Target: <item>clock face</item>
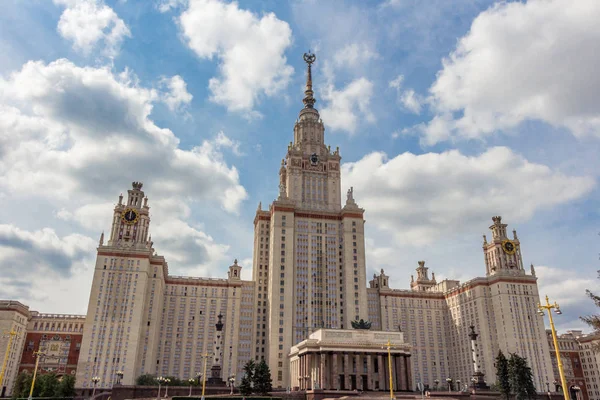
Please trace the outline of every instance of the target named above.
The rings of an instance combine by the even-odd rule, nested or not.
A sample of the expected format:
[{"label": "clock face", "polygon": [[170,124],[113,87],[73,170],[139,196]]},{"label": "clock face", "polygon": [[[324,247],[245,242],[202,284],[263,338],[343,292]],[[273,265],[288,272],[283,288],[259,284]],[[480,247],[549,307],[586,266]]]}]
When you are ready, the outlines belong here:
[{"label": "clock face", "polygon": [[130,209],[126,209],[122,215],[122,219],[125,223],[130,224],[136,223],[140,215],[134,209],[128,208]]},{"label": "clock face", "polygon": [[315,153],[313,153],[310,157],[310,163],[314,165],[318,163],[318,155]]},{"label": "clock face", "polygon": [[511,255],[515,253],[516,252],[516,248],[514,244],[509,240],[505,240],[502,244],[503,249],[505,252],[506,253]]}]

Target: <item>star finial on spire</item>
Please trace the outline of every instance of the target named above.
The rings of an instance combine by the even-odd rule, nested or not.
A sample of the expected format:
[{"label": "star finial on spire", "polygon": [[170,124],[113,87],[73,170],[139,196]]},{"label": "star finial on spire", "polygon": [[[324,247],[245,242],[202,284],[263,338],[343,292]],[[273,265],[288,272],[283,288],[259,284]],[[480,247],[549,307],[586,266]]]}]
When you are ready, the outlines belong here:
[{"label": "star finial on spire", "polygon": [[309,51],[308,53],[304,53],[303,58],[305,62],[306,62],[308,66],[307,71],[307,78],[305,94],[303,101],[305,108],[313,108],[316,101],[313,97],[314,93],[312,89],[312,76],[311,69],[312,63],[314,63],[317,57]]}]

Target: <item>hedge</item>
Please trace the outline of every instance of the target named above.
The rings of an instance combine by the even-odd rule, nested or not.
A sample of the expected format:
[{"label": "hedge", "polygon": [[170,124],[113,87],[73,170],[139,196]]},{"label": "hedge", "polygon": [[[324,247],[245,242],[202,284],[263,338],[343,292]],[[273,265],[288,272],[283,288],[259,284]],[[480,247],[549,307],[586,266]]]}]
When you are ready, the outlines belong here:
[{"label": "hedge", "polygon": [[[207,398],[222,400],[244,400],[242,399],[249,400],[282,400],[282,397],[258,396],[243,396],[239,395],[235,396],[227,396],[213,395],[211,396],[205,396],[205,400]],[[201,400],[201,397],[197,396],[187,397],[189,396],[173,396],[171,400]]]}]

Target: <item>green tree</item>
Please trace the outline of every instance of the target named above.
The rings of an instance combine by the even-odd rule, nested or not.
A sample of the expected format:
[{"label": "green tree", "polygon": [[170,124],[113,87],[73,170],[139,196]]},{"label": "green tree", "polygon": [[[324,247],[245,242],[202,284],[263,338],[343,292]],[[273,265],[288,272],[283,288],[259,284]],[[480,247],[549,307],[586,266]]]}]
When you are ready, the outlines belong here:
[{"label": "green tree", "polygon": [[[27,374],[24,380],[24,384],[22,388],[22,390],[18,397],[23,398],[28,398],[33,378],[32,374]],[[32,394],[33,397],[38,397],[39,395],[39,385],[36,385]]]},{"label": "green tree", "polygon": [[270,370],[267,364],[264,359],[259,362],[255,367],[253,382],[254,391],[259,394],[263,395],[267,395],[272,389],[272,380]]},{"label": "green tree", "polygon": [[59,385],[58,377],[53,373],[44,374],[40,375],[36,378],[36,388],[39,384],[39,397],[55,397],[58,385]]},{"label": "green tree", "polygon": [[171,387],[178,386],[188,386],[187,381],[181,381],[178,377],[170,376],[165,377],[171,381],[168,384],[168,386],[173,386]]},{"label": "green tree", "polygon": [[149,386],[158,385],[158,383],[155,376],[150,374],[145,374],[138,376],[136,379],[136,385],[143,386]]},{"label": "green tree", "polygon": [[497,383],[499,390],[502,394],[507,400],[510,398],[511,390],[508,359],[507,359],[501,350],[500,350],[496,359],[496,367]]},{"label": "green tree", "polygon": [[55,396],[64,398],[73,397],[76,395],[75,386],[75,377],[72,375],[64,375],[61,379],[56,389]]},{"label": "green tree", "polygon": [[517,400],[534,399],[536,398],[536,389],[533,383],[533,375],[530,367],[528,366],[526,358],[519,356],[518,354],[512,353],[508,361],[510,381],[511,386],[515,394]]},{"label": "green tree", "polygon": [[12,396],[13,400],[20,397],[28,397],[21,395],[27,391],[28,396],[28,391],[30,387],[31,381],[31,377],[29,373],[24,371],[19,373],[15,381]]},{"label": "green tree", "polygon": [[254,378],[255,364],[251,359],[244,365],[244,376],[243,376],[239,386],[239,390],[242,395],[246,396],[251,394],[253,389],[252,384]]},{"label": "green tree", "polygon": [[[581,319],[597,332],[600,332],[600,314],[594,314],[596,315],[591,315],[580,317]],[[588,289],[586,292],[587,296],[594,302],[597,307],[600,307],[600,296],[595,294]],[[600,280],[600,269],[598,272],[598,277]]]}]

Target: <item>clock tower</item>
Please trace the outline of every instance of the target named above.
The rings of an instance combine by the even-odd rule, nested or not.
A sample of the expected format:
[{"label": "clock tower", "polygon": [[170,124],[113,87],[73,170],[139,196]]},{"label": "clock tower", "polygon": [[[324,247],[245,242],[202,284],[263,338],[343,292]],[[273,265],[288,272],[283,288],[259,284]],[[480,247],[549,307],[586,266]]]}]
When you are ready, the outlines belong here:
[{"label": "clock tower", "polygon": [[501,216],[492,217],[493,223],[489,228],[492,232],[492,239],[489,243],[485,234],[483,237],[483,249],[486,267],[486,275],[525,275],[525,271],[523,265],[520,244],[517,235],[516,230],[513,230],[513,239],[507,238],[507,224],[503,224]]},{"label": "clock tower", "polygon": [[143,249],[148,248],[149,224],[150,224],[148,199],[142,190],[143,184],[140,182],[132,182],[132,189],[128,189],[128,197],[126,203],[123,203],[123,195],[120,194],[118,204],[114,207],[113,221],[109,239],[108,246],[123,247],[138,249]]}]

